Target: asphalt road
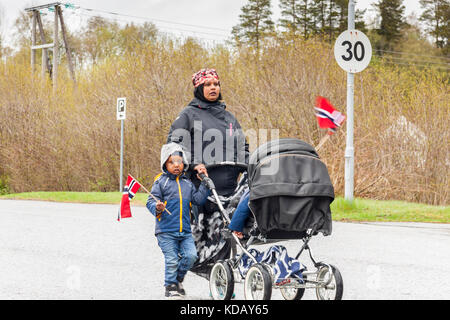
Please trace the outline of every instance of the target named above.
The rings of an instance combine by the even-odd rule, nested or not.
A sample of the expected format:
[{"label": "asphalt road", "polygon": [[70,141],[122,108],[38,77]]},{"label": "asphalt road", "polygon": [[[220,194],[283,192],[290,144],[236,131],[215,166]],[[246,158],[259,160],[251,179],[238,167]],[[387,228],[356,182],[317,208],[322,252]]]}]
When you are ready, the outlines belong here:
[{"label": "asphalt road", "polygon": [[[133,218],[116,221],[118,205],[65,204],[48,202],[0,200],[0,299],[164,299],[163,285],[164,269],[163,257],[154,236],[154,219],[144,207],[132,206]],[[333,235],[326,237],[319,235],[312,239],[311,245],[316,260],[333,264],[340,270],[344,281],[344,299],[364,300],[369,299],[450,299],[450,224],[395,223],[337,223],[333,223]],[[185,281],[186,299],[210,299],[208,281],[189,272]],[[301,243],[295,241],[282,242],[294,257]],[[238,283],[235,290],[237,299],[244,299],[243,284]],[[315,299],[314,291],[307,290],[303,299]],[[311,266],[308,255],[302,255],[300,259],[306,266]],[[271,299],[282,299],[279,291],[275,290]]]}]

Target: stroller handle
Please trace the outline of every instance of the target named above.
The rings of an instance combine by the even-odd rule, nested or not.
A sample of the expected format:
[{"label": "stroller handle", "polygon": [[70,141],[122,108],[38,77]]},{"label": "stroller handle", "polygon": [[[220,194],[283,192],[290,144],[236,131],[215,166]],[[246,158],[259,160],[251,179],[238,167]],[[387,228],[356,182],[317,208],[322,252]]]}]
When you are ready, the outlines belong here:
[{"label": "stroller handle", "polygon": [[247,170],[248,168],[248,164],[239,162],[225,161],[221,162],[215,163],[205,165],[206,169],[210,169],[223,166],[229,166],[238,167]]},{"label": "stroller handle", "polygon": [[229,218],[225,213],[225,209],[222,204],[216,191],[214,183],[211,178],[207,177],[204,173],[200,173],[199,176],[205,183],[207,188],[211,190],[213,196],[219,208],[221,215],[225,222],[230,223],[230,219]]},{"label": "stroller handle", "polygon": [[215,189],[215,187],[214,183],[211,178],[207,177],[204,173],[199,173],[198,175],[201,179],[201,180],[205,182],[207,188],[211,190]]}]

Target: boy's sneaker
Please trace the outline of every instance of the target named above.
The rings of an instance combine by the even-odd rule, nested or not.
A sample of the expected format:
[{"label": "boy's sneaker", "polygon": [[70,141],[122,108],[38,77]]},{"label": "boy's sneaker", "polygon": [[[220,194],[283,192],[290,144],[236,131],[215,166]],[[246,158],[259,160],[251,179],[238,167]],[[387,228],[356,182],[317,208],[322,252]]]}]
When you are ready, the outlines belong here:
[{"label": "boy's sneaker", "polygon": [[165,287],[165,297],[169,298],[176,297],[180,297],[180,295],[178,291],[178,286],[175,284],[171,284]]},{"label": "boy's sneaker", "polygon": [[176,284],[178,294],[184,296],[186,293],[181,282],[178,282],[177,285]]}]

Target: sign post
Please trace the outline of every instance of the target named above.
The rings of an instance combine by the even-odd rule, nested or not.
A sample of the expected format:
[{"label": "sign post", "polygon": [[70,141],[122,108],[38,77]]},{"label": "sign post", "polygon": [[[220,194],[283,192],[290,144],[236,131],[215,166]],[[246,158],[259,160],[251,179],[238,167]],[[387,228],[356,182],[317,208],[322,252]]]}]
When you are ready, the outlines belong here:
[{"label": "sign post", "polygon": [[117,101],[117,120],[121,120],[121,132],[120,163],[120,192],[123,192],[123,164],[124,142],[124,121],[126,118],[126,98],[124,97],[122,98],[118,98]]},{"label": "sign post", "polygon": [[354,74],[363,71],[369,65],[372,54],[372,49],[370,41],[364,33],[355,29],[355,4],[353,0],[350,0],[348,10],[348,29],[339,35],[335,43],[334,50],[335,59],[340,67],[347,72],[347,131],[345,157],[345,199],[353,202],[354,178],[354,152],[353,139],[354,117]]}]

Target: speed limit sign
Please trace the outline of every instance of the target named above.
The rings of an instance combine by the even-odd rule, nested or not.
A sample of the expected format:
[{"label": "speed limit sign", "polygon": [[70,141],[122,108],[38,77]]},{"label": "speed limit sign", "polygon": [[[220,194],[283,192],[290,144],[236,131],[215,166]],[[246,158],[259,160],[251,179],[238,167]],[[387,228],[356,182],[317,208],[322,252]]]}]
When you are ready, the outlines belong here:
[{"label": "speed limit sign", "polygon": [[363,71],[370,63],[372,55],[372,49],[370,41],[364,33],[358,30],[347,30],[340,34],[335,43],[334,50],[335,59],[340,67],[347,72],[352,73],[357,73]]}]

